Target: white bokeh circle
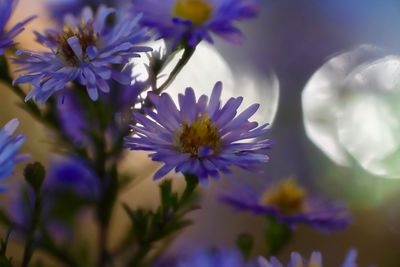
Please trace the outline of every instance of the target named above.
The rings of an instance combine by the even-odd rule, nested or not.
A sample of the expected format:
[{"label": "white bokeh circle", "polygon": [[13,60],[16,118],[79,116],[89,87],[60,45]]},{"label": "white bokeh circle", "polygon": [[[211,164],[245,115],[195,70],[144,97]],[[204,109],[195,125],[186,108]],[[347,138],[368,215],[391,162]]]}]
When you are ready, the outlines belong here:
[{"label": "white bokeh circle", "polygon": [[370,46],[362,46],[352,51],[343,53],[331,59],[316,72],[307,84],[303,92],[302,99],[305,129],[309,138],[329,157],[338,164],[348,166],[355,161],[367,171],[375,175],[392,178],[400,178],[400,56],[385,56],[381,50]]}]

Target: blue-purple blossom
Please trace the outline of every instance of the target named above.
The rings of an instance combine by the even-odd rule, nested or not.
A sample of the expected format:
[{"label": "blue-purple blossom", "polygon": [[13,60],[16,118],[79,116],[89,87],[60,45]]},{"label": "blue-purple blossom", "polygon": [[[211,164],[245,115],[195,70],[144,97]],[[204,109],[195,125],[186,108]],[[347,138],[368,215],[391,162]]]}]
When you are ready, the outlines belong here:
[{"label": "blue-purple blossom", "polygon": [[190,45],[194,46],[202,40],[213,43],[212,33],[232,43],[240,43],[243,37],[240,31],[234,24],[239,21],[251,18],[256,16],[258,9],[258,5],[257,0],[132,0],[134,13],[143,13],[144,17],[141,24],[155,30],[159,38],[173,38],[175,45],[185,38]]},{"label": "blue-purple blossom", "polygon": [[23,134],[18,134],[14,135],[15,131],[19,125],[19,121],[17,119],[13,119],[6,124],[0,131],[0,179],[4,179],[12,174],[15,164],[16,164],[26,158],[26,156],[19,154],[19,150],[22,145],[25,141]]},{"label": "blue-purple blossom", "polygon": [[116,14],[114,26],[108,26],[107,19],[115,13],[114,9],[100,6],[95,17],[90,8],[85,8],[80,18],[71,17],[66,25],[60,30],[48,30],[45,35],[36,33],[38,42],[51,50],[47,52],[34,52],[23,50],[18,51],[19,57],[13,61],[22,66],[17,70],[27,72],[18,77],[13,83],[18,84],[29,83],[33,85],[31,92],[27,95],[26,100],[33,98],[37,101],[45,102],[50,96],[59,91],[68,88],[80,89],[70,83],[76,82],[85,87],[91,99],[95,101],[99,96],[99,91],[109,93],[111,80],[128,86],[132,81],[130,69],[126,69],[122,71],[117,70],[116,65],[126,65],[132,57],[140,57],[139,53],[151,51],[151,48],[138,44],[148,39],[145,31],[138,26],[139,17],[133,17],[129,14],[123,12]]},{"label": "blue-purple blossom", "polygon": [[[134,84],[125,86],[115,83],[111,85],[116,89],[107,94],[101,95],[99,100],[104,107],[108,110],[110,116],[106,130],[106,135],[111,144],[117,141],[121,138],[122,133],[126,133],[129,129],[129,125],[132,123],[131,108],[137,103],[139,95],[145,86],[139,81]],[[80,101],[79,96],[74,90],[68,90],[57,98],[57,112],[60,125],[66,136],[72,139],[74,143],[80,146],[88,146],[92,145],[90,137],[90,132],[100,128],[95,119],[90,117],[91,112],[87,112],[84,104]]]},{"label": "blue-purple blossom", "polygon": [[343,206],[335,202],[325,201],[315,197],[311,196],[292,179],[288,179],[276,185],[268,185],[261,191],[256,189],[250,188],[243,184],[236,189],[221,194],[220,200],[238,210],[275,218],[280,222],[293,227],[299,224],[306,224],[320,231],[326,231],[341,230],[348,226],[352,220],[349,211]]},{"label": "blue-purple blossom", "polygon": [[50,16],[55,20],[60,23],[64,23],[64,17],[67,15],[73,15],[77,16],[84,7],[88,6],[95,10],[102,5],[111,6],[116,1],[108,0],[47,0],[47,6]]},{"label": "blue-purple blossom", "polygon": [[218,250],[199,250],[187,257],[179,261],[175,266],[178,267],[247,267],[245,266],[251,267],[246,262],[242,255],[239,251],[235,250],[220,249]]},{"label": "blue-purple blossom", "polygon": [[4,50],[14,45],[15,45],[14,38],[23,31],[26,23],[33,19],[33,16],[20,22],[15,25],[10,29],[8,31],[5,29],[6,25],[10,18],[14,10],[14,9],[18,2],[17,0],[0,0],[0,55],[4,55]]},{"label": "blue-purple blossom", "polygon": [[[281,267],[285,266],[290,267],[323,267],[322,254],[319,252],[313,252],[311,255],[309,260],[305,260],[298,252],[292,252],[288,265],[283,264],[275,257],[271,257],[269,261],[262,257],[259,258],[259,267]],[[356,267],[358,266],[356,262],[357,251],[353,249],[348,252],[348,253],[341,267]]]},{"label": "blue-purple blossom", "polygon": [[[149,98],[155,107],[155,111],[146,108],[147,116],[140,113],[134,113],[134,117],[138,124],[132,127],[133,135],[126,138],[127,147],[133,150],[141,150],[154,152],[150,155],[153,161],[158,161],[164,164],[153,177],[158,180],[174,169],[179,173],[196,175],[203,184],[208,183],[208,177],[219,178],[221,173],[231,173],[229,167],[235,166],[252,171],[258,171],[259,164],[268,162],[269,157],[265,154],[271,144],[270,140],[265,139],[268,124],[258,126],[258,122],[250,122],[249,118],[259,109],[259,104],[254,104],[238,115],[237,110],[243,101],[242,97],[230,98],[225,105],[221,106],[220,98],[222,89],[222,83],[218,82],[213,89],[210,99],[204,94],[197,101],[193,88],[187,88],[184,94],[179,94],[179,109],[168,94],[164,93],[160,96],[149,92]],[[257,141],[248,139],[261,138]]]}]

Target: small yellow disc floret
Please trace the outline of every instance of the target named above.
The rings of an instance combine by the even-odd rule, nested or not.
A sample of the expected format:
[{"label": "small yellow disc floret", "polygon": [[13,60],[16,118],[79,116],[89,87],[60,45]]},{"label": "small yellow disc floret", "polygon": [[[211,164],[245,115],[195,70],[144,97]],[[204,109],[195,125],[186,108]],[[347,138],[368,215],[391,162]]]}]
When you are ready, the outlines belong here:
[{"label": "small yellow disc floret", "polygon": [[205,0],[177,0],[173,10],[173,15],[180,18],[191,21],[194,25],[199,26],[203,24],[211,17],[213,10],[212,6]]}]

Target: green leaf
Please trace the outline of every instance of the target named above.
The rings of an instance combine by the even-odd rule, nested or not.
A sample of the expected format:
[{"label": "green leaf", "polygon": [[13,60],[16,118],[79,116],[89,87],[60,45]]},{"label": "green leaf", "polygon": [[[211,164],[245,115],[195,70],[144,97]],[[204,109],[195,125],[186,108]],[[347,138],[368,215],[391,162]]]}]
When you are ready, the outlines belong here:
[{"label": "green leaf", "polygon": [[267,224],[265,234],[265,239],[269,250],[270,256],[275,256],[281,251],[284,246],[290,242],[293,236],[292,230],[290,229],[288,225],[278,222],[275,218],[269,217],[267,217]]}]

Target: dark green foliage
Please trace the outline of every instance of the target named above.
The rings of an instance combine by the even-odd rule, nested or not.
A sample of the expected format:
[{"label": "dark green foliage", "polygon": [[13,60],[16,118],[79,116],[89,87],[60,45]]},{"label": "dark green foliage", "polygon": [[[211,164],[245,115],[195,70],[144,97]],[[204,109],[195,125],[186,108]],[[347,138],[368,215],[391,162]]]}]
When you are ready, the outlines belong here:
[{"label": "dark green foliage", "polygon": [[252,251],[254,247],[254,242],[253,238],[250,234],[246,233],[241,233],[236,240],[236,245],[246,259],[249,259],[251,255]]},{"label": "dark green foliage", "polygon": [[293,234],[292,230],[291,230],[287,224],[283,224],[279,222],[274,218],[270,217],[267,217],[267,224],[265,234],[265,239],[269,250],[269,254],[273,256],[278,254],[281,250],[287,243],[291,241]]},{"label": "dark green foliage", "polygon": [[0,240],[0,267],[12,267],[12,258],[8,258],[6,253],[7,251],[8,243],[11,232],[11,230],[9,230],[5,238]]},{"label": "dark green foliage", "polygon": [[45,178],[46,172],[44,167],[41,163],[37,162],[34,163],[30,164],[28,164],[25,168],[24,173],[25,179],[32,188],[34,190],[35,194],[39,194],[37,193],[40,192],[41,187]]},{"label": "dark green foliage", "polygon": [[124,208],[132,222],[131,242],[136,242],[138,245],[137,251],[127,266],[142,266],[141,263],[146,256],[150,251],[155,243],[164,239],[192,224],[191,220],[184,218],[188,213],[198,208],[198,207],[194,205],[195,197],[195,192],[198,182],[197,177],[186,175],[186,187],[183,193],[180,195],[172,190],[172,181],[166,180],[160,184],[160,194],[161,204],[156,211],[141,209],[133,210],[128,206],[124,204]]}]

